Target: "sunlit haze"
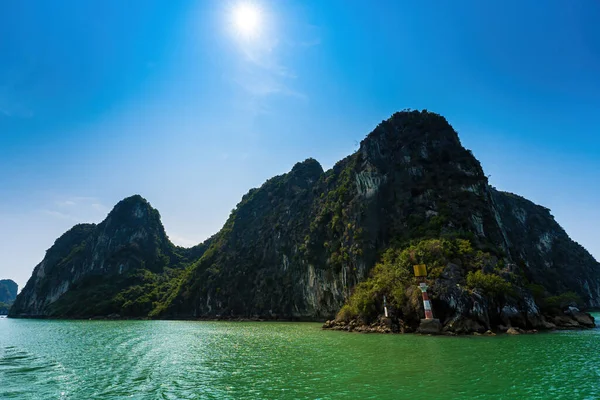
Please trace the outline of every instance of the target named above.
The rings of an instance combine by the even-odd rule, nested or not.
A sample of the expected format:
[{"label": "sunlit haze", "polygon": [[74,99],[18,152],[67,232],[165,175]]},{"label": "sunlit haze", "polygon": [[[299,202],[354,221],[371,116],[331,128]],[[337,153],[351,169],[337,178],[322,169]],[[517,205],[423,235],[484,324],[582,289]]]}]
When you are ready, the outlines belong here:
[{"label": "sunlit haze", "polygon": [[381,121],[404,108],[425,109],[444,115],[458,132],[462,142],[479,159],[493,186],[525,197],[548,208],[570,236],[599,258],[600,139],[597,120],[600,108],[600,1],[552,1],[462,2],[308,0],[174,1],[143,0],[67,1],[3,1],[0,24],[0,279],[11,278],[22,287],[55,239],[79,222],[100,222],[120,199],[139,193],[160,211],[168,236],[177,244],[191,247],[217,232],[245,193],[275,175],[289,171],[295,163],[312,156],[326,168],[355,151],[360,141]]},{"label": "sunlit haze", "polygon": [[245,37],[251,37],[257,35],[260,29],[260,25],[263,21],[261,19],[261,11],[258,5],[251,3],[243,2],[233,6],[232,11],[233,24],[237,33]]}]

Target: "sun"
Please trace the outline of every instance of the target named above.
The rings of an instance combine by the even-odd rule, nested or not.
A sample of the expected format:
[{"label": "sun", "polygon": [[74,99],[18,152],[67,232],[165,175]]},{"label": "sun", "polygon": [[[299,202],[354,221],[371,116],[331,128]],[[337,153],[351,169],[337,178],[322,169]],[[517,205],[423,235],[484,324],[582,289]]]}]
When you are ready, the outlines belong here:
[{"label": "sun", "polygon": [[233,25],[237,33],[246,38],[256,37],[259,34],[262,22],[262,15],[260,8],[255,4],[248,2],[243,2],[234,6],[232,10],[232,19]]}]

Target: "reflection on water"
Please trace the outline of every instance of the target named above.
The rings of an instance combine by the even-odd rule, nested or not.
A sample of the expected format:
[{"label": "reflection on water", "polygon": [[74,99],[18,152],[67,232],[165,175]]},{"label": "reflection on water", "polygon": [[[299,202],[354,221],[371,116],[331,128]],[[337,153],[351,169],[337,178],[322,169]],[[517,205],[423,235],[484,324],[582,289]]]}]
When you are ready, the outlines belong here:
[{"label": "reflection on water", "polygon": [[150,321],[54,321],[1,319],[0,324],[0,399],[316,399],[392,399],[428,397],[434,399],[598,399],[600,393],[600,330],[559,332],[535,335],[486,337],[425,337],[413,335],[371,335],[321,331],[319,324]]}]

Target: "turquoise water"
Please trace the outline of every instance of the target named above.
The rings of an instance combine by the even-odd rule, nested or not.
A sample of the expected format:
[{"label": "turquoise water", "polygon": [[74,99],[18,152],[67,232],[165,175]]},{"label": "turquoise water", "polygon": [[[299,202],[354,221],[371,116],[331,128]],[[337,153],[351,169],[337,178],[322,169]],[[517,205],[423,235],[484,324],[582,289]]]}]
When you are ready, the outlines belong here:
[{"label": "turquoise water", "polygon": [[418,399],[600,399],[600,329],[585,331],[565,331],[534,335],[485,337],[429,337],[413,335],[372,335],[322,331],[317,323],[248,323],[161,321],[56,321],[0,319],[0,399]]}]

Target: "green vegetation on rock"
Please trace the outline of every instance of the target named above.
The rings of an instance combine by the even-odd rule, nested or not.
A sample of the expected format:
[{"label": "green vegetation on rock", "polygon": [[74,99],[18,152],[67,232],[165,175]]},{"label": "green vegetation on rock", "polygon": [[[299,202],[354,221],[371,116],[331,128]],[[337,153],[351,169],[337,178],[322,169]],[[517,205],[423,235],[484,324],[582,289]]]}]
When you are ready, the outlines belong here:
[{"label": "green vegetation on rock", "polygon": [[511,283],[495,273],[483,273],[481,268],[498,268],[499,264],[495,258],[489,254],[473,248],[469,240],[462,239],[424,239],[400,250],[391,248],[384,252],[379,263],[375,265],[368,279],[356,285],[346,304],[342,308],[336,318],[340,320],[348,321],[357,318],[364,324],[372,323],[381,313],[383,306],[383,296],[387,298],[390,309],[395,310],[397,315],[401,317],[419,308],[420,292],[413,289],[419,284],[413,274],[413,265],[418,264],[426,264],[429,271],[427,282],[435,290],[437,285],[446,285],[443,275],[448,263],[453,263],[466,274],[466,279],[461,279],[457,282],[470,289],[478,290],[493,297],[513,294]]},{"label": "green vegetation on rock", "polygon": [[467,287],[480,290],[484,293],[493,297],[495,297],[506,294],[512,294],[512,285],[500,276],[494,273],[485,273],[480,270],[474,272],[470,271],[467,275],[466,282]]},{"label": "green vegetation on rock", "polygon": [[18,289],[18,285],[14,281],[10,280],[0,280],[0,315],[4,315],[8,314],[10,308],[17,296]]},{"label": "green vegetation on rock", "polygon": [[[89,317],[116,314],[129,317],[174,318],[277,318],[313,320],[331,318],[375,320],[381,312],[384,294],[394,315],[408,326],[421,318],[423,305],[411,271],[414,263],[427,263],[434,312],[449,330],[472,331],[499,325],[529,327],[544,326],[544,317],[574,302],[587,306],[600,306],[600,265],[562,230],[547,209],[515,195],[498,191],[490,186],[478,160],[460,142],[457,134],[444,117],[431,112],[405,110],[380,123],[360,144],[360,148],[325,172],[314,158],[295,164],[290,172],[268,179],[261,187],[250,190],[235,207],[221,230],[205,242],[189,249],[174,246],[166,236],[158,211],[139,195],[120,201],[102,223],[77,225],[55,241],[10,310],[12,316]],[[576,302],[571,292],[580,297]]]},{"label": "green vegetation on rock", "polygon": [[17,298],[18,286],[14,281],[8,279],[6,280],[0,280],[0,302],[9,304],[13,302]]}]

